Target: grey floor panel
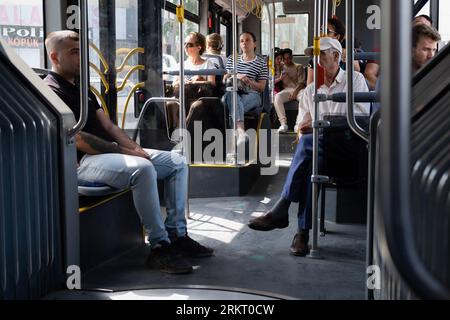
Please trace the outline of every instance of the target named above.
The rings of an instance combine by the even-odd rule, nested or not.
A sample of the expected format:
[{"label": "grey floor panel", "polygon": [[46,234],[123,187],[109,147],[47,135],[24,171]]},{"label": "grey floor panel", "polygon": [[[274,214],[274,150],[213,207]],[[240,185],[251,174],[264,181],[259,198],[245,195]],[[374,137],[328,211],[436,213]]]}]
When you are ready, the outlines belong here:
[{"label": "grey floor panel", "polygon": [[139,248],[83,276],[82,284],[84,289],[105,289],[116,291],[146,290],[150,288],[165,289],[168,294],[176,294],[177,289],[194,287],[198,289],[211,287],[226,288],[233,292],[255,292],[278,298],[311,299],[364,299],[366,277],[365,268],[365,225],[342,225],[327,223],[328,236],[319,239],[320,251],[323,258],[319,260],[290,256],[289,247],[297,229],[297,205],[293,204],[290,209],[290,224],[288,228],[269,232],[259,232],[249,229],[246,225],[251,218],[262,214],[272,206],[280,194],[287,168],[282,168],[278,177],[262,177],[249,196],[240,198],[200,199],[191,200],[190,205],[192,216],[188,229],[192,238],[215,249],[215,256],[211,258],[191,260],[196,267],[192,275],[165,275],[156,270],[149,270],[143,265],[150,249],[145,247]]}]

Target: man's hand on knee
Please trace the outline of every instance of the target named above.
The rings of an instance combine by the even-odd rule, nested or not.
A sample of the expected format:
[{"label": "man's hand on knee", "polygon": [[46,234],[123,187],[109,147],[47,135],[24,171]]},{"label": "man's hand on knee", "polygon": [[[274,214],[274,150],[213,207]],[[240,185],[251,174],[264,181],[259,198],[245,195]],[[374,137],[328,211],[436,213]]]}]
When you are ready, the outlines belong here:
[{"label": "man's hand on knee", "polygon": [[134,156],[143,158],[149,160],[151,160],[151,155],[150,155],[143,149],[139,146],[137,146],[133,149],[129,149],[121,146],[121,152],[122,154]]}]

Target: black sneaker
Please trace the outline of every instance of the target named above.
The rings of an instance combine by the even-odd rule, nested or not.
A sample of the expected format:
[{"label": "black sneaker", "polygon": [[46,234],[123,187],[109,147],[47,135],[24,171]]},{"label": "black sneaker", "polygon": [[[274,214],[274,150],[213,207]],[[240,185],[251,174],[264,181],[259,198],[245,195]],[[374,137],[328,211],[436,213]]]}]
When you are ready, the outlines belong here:
[{"label": "black sneaker", "polygon": [[152,248],[149,256],[146,263],[149,268],[154,269],[158,269],[162,272],[170,274],[187,274],[193,271],[192,265],[188,262],[174,249],[174,245],[169,243],[165,241],[161,241],[156,248]]},{"label": "black sneaker", "polygon": [[201,258],[210,257],[214,255],[213,249],[204,246],[200,244],[188,236],[186,236],[177,238],[173,243],[174,248],[179,252],[183,254],[184,256],[192,258]]}]

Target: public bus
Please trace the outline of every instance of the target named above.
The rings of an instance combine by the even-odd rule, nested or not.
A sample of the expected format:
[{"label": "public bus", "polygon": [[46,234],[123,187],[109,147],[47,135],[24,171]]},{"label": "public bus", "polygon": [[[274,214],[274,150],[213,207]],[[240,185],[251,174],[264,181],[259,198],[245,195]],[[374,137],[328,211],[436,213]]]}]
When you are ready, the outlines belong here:
[{"label": "public bus", "polygon": [[[393,300],[450,299],[450,132],[449,128],[450,56],[450,22],[446,17],[450,4],[448,0],[285,0],[118,0],[114,1],[96,0],[0,0],[0,299],[97,300]],[[190,275],[171,275],[147,268],[145,262],[151,250],[142,229],[130,189],[117,190],[107,185],[83,184],[78,180],[75,135],[82,130],[86,119],[76,119],[71,111],[43,81],[52,68],[44,45],[47,35],[57,30],[74,30],[80,34],[81,101],[90,89],[109,118],[144,148],[179,152],[187,158],[189,172],[186,214],[189,236],[214,250],[213,258],[189,260],[194,270]],[[315,111],[313,115],[312,222],[309,253],[305,258],[289,254],[292,238],[297,232],[297,204],[289,207],[289,225],[270,232],[258,232],[247,227],[250,220],[265,215],[280,198],[300,137],[296,131],[299,102],[294,99],[284,104],[288,128],[279,133],[280,123],[275,109],[276,53],[289,47],[306,80],[311,69]],[[338,95],[320,95],[320,38],[330,37],[328,22],[331,17],[339,19],[344,27],[348,84],[357,67],[363,76],[368,64],[377,65],[377,85],[367,92],[356,92],[351,85]],[[256,55],[266,63],[267,79],[259,107],[244,114],[248,137],[241,150],[236,142],[238,81],[235,67],[240,48],[239,35],[250,31],[256,38]],[[417,72],[411,72],[413,18],[425,15],[440,36],[436,55]],[[219,53],[203,55],[215,65],[201,72],[184,68],[186,38],[193,32],[220,35]],[[325,135],[332,146],[336,137],[353,137],[362,146],[353,160],[320,173],[319,138]],[[186,77],[190,76],[215,77],[217,89],[201,98],[216,115],[212,123],[199,116],[190,127]],[[345,112],[326,122],[316,116],[325,101],[345,105]],[[371,113],[361,118],[354,114],[354,103],[370,104]],[[169,103],[177,105],[178,119],[171,118]],[[229,110],[222,97],[229,93],[233,102]],[[329,148],[325,157],[333,164],[333,148]],[[316,54],[311,57],[304,51],[312,46]],[[177,78],[180,93],[173,93]],[[164,186],[159,185],[160,197],[164,197]]]}]

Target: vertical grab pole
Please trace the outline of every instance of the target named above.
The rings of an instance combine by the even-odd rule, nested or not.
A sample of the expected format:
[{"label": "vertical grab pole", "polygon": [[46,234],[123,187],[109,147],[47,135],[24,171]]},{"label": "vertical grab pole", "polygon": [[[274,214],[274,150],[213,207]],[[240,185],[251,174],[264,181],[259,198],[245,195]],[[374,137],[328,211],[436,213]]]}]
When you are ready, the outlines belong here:
[{"label": "vertical grab pole", "polygon": [[321,13],[321,0],[315,0],[314,11],[315,22],[314,33],[314,93],[314,103],[313,126],[313,154],[312,175],[311,179],[312,185],[312,227],[313,235],[312,246],[309,257],[312,258],[319,258],[320,256],[318,245],[318,202],[319,186],[320,182],[317,178],[319,174],[319,166],[318,162],[319,158],[319,154],[318,150],[319,144],[319,129],[316,124],[319,119],[319,102],[316,98],[318,93],[318,77],[319,75],[318,68],[320,52],[320,35]]},{"label": "vertical grab pole", "polygon": [[237,51],[237,18],[236,14],[237,14],[236,0],[232,0],[232,29],[233,37],[232,35],[233,47],[232,46],[233,54],[233,81],[232,102],[233,124],[233,130],[232,135],[233,143],[232,143],[234,150],[233,149],[234,159],[234,164],[238,164],[237,145],[237,135],[236,137],[237,127],[236,119],[237,113],[237,87],[238,89],[237,80],[237,60],[238,56]]},{"label": "vertical grab pole", "polygon": [[272,2],[272,12],[271,14],[269,4],[267,4],[267,8],[269,13],[270,35],[270,54],[272,63],[271,78],[271,84],[270,88],[271,102],[274,103],[274,99],[275,97],[274,93],[275,85],[275,74],[274,70],[275,66],[275,23],[276,19],[275,12],[275,4],[274,0]]},{"label": "vertical grab pole", "polygon": [[81,87],[80,100],[81,104],[80,109],[80,117],[77,123],[68,133],[69,138],[73,138],[83,129],[86,124],[88,117],[88,107],[89,99],[88,101],[89,89],[89,60],[88,56],[89,54],[88,15],[88,7],[87,0],[80,0],[80,17],[80,57],[81,61],[80,66],[80,89]]},{"label": "vertical grab pole", "polygon": [[368,133],[363,130],[357,123],[355,118],[354,107],[354,90],[353,86],[354,80],[354,0],[347,0],[346,5],[346,36],[347,58],[346,62],[347,76],[347,119],[349,126],[354,133],[367,142],[369,141],[369,137]]},{"label": "vertical grab pole", "polygon": [[347,81],[347,115],[348,119],[353,118],[354,94],[353,86],[354,78],[354,63],[353,65],[354,57],[354,42],[353,38],[354,30],[354,0],[346,0],[346,42],[347,54],[346,59]]},{"label": "vertical grab pole", "polygon": [[179,77],[179,81],[180,87],[179,94],[180,108],[179,127],[182,132],[182,153],[184,156],[186,152],[185,145],[185,137],[184,133],[185,125],[185,120],[186,116],[185,111],[185,73],[184,62],[185,58],[184,45],[184,0],[180,0],[177,9],[177,16],[179,23],[179,42],[180,46],[179,61],[180,68]]},{"label": "vertical grab pole", "polygon": [[[184,45],[184,0],[180,0],[176,12],[177,17],[179,24],[179,42],[180,46],[179,61],[180,68],[179,77],[179,104],[180,110],[179,123],[179,130],[181,130],[181,153],[187,160],[188,154],[187,142],[186,133],[186,123],[185,100],[185,71],[184,62],[185,58]],[[186,219],[190,219],[189,192],[189,175],[188,173],[187,191],[186,195],[185,212]]]},{"label": "vertical grab pole", "polygon": [[327,0],[322,0],[322,10],[321,14],[322,18],[321,27],[321,37],[326,37],[327,35],[327,10],[326,12],[327,3],[326,5]]}]

